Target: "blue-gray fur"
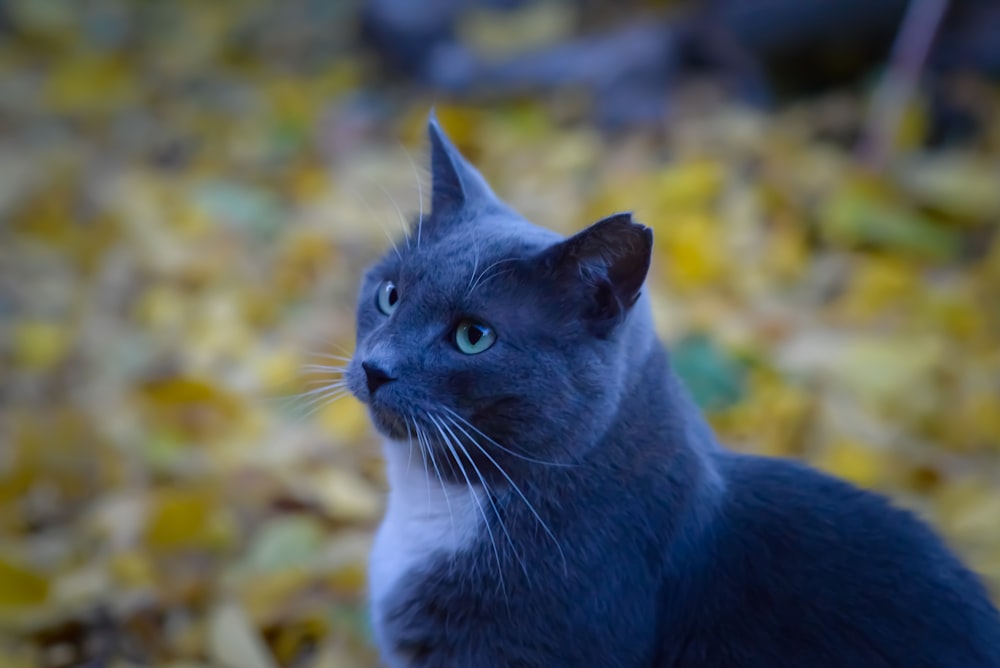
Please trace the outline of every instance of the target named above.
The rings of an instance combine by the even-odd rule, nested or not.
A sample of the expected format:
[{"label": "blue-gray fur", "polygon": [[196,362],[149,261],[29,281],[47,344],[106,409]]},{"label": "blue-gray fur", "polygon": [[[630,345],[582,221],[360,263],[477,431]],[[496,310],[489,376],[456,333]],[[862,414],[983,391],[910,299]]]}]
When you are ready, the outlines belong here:
[{"label": "blue-gray fur", "polygon": [[[419,667],[678,667],[1000,668],[1000,618],[980,583],[924,524],[882,498],[790,461],[733,454],[722,448],[670,369],[668,357],[654,332],[649,305],[639,290],[649,264],[651,233],[622,213],[567,239],[529,223],[495,197],[482,177],[453,147],[432,118],[433,211],[416,225],[400,255],[390,251],[364,276],[358,310],[357,353],[347,373],[351,390],[368,405],[377,428],[404,448],[414,422],[421,426],[445,480],[464,485],[473,460],[492,496],[484,506],[491,530],[480,527],[476,540],[455,553],[444,552],[406,574],[375,613],[383,656],[395,664]],[[472,357],[457,351],[450,336],[457,322],[472,316],[494,327],[498,338],[491,349]],[[396,283],[400,302],[390,317],[378,312],[375,289],[385,279]],[[374,364],[393,380],[371,393],[359,363]],[[468,459],[444,442],[429,415],[435,416],[469,452]]]}]

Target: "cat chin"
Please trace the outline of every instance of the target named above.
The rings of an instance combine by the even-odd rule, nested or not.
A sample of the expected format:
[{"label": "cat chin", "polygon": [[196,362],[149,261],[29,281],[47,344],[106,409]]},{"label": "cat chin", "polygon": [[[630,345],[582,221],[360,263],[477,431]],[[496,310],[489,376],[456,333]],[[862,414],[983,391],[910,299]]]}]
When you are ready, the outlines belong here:
[{"label": "cat chin", "polygon": [[369,411],[374,425],[377,431],[384,436],[392,440],[406,442],[412,437],[411,432],[402,416],[385,408],[369,406]]}]

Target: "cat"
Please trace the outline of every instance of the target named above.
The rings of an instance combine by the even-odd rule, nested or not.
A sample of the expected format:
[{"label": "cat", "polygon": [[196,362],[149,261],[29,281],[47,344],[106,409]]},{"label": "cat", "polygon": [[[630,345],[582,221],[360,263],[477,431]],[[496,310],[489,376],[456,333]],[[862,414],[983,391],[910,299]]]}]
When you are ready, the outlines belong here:
[{"label": "cat", "polygon": [[675,375],[654,328],[644,285],[651,260],[652,231],[624,212],[612,215],[567,238],[529,222],[504,203],[447,138],[432,114],[428,125],[433,183],[429,216],[421,215],[400,247],[389,251],[363,275],[357,311],[357,346],[344,377],[382,435],[390,490],[385,517],[374,538],[369,573],[373,634],[384,661],[393,668],[480,667],[983,668],[1000,668],[1000,619],[984,587],[925,524],[876,495],[792,461],[733,453],[722,447]]}]

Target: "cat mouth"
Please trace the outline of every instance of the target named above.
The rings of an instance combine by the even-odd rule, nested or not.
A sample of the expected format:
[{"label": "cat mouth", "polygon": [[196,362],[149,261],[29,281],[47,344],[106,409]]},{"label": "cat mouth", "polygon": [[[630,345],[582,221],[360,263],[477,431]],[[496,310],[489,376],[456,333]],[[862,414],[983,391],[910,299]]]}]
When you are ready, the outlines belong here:
[{"label": "cat mouth", "polygon": [[411,431],[406,417],[402,414],[382,406],[369,405],[369,411],[373,424],[379,432],[388,437],[396,440],[405,439],[410,435]]}]

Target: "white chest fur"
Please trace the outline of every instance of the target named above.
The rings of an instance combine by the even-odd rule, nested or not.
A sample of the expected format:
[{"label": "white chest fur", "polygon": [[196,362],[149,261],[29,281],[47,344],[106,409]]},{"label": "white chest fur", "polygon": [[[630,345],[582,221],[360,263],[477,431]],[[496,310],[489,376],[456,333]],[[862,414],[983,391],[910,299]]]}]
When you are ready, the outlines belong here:
[{"label": "white chest fur", "polygon": [[472,490],[463,482],[458,484],[439,481],[430,462],[424,463],[416,444],[403,443],[388,441],[383,446],[390,489],[385,516],[376,534],[369,562],[369,594],[377,634],[381,634],[380,623],[384,602],[404,576],[426,564],[432,557],[453,554],[474,542],[483,521],[481,489]]}]

